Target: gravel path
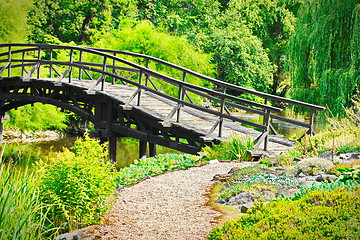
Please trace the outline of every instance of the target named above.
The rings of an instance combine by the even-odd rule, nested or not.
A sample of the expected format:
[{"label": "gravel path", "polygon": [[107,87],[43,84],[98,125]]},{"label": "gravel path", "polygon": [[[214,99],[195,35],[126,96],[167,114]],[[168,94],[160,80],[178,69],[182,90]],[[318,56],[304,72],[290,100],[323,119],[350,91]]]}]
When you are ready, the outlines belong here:
[{"label": "gravel path", "polygon": [[179,239],[183,240],[190,239],[205,239],[208,234],[216,224],[216,220],[221,214],[209,206],[207,206],[208,199],[207,194],[211,188],[213,176],[217,174],[226,174],[232,167],[246,167],[252,163],[217,163],[189,169],[167,173],[144,181],[123,190],[117,199],[114,206],[107,217],[105,225],[99,227],[94,234],[102,239],[124,239],[131,240],[144,239],[148,240],[173,239]]}]

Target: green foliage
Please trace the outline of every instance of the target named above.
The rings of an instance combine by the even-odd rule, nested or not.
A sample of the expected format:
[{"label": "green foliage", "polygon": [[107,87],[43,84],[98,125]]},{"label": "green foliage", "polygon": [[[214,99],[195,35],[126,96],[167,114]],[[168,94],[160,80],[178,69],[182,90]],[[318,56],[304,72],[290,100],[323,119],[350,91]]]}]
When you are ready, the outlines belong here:
[{"label": "green foliage", "polygon": [[30,37],[30,41],[44,43],[46,35],[50,35],[57,38],[63,42],[88,42],[92,35],[100,31],[108,31],[119,26],[121,20],[133,15],[135,10],[133,1],[129,0],[98,0],[94,1],[84,0],[69,1],[61,0],[50,1],[42,0],[34,0],[34,5],[32,9],[29,13],[29,24],[33,26],[33,30]]},{"label": "green foliage", "polygon": [[22,131],[31,130],[29,131],[48,130],[64,130],[67,126],[65,123],[67,119],[66,114],[63,113],[57,110],[57,108],[51,105],[43,105],[39,103],[35,103],[33,106],[27,105],[20,107],[16,110],[12,110],[8,112],[10,119],[4,122],[4,129],[18,129]]},{"label": "green foliage", "polygon": [[235,135],[228,140],[229,141],[224,141],[219,144],[210,146],[206,146],[202,149],[201,153],[205,158],[206,159],[210,160],[214,159],[227,160],[234,160],[243,161],[247,160],[248,156],[246,151],[249,150],[253,149],[254,144],[253,143],[252,139],[250,137],[246,137],[246,138]]},{"label": "green foliage", "polygon": [[[238,31],[245,28],[250,30],[251,34],[258,39],[266,56],[270,59],[262,63],[255,60],[255,65],[259,67],[259,72],[265,72],[267,68],[266,80],[263,84],[267,86],[264,88],[253,87],[262,91],[267,90],[274,94],[284,95],[288,88],[288,77],[285,71],[284,64],[288,41],[290,37],[294,32],[295,19],[293,13],[288,9],[291,5],[289,1],[269,0],[231,0],[226,11],[218,20],[217,24],[221,24],[225,26],[225,30],[239,34]],[[252,80],[256,85],[256,81],[262,81],[254,76],[252,76]],[[243,40],[248,44],[252,42],[247,39],[238,39]],[[247,49],[251,51],[250,55],[254,55],[255,52]],[[256,56],[251,56],[251,58],[256,59]],[[255,73],[255,68],[250,70]],[[245,52],[247,50],[239,49]],[[270,61],[271,65],[266,63]]]},{"label": "green foliage", "polygon": [[197,164],[199,160],[198,156],[186,154],[165,154],[161,155],[157,155],[156,157],[144,158],[137,160],[133,164],[128,167],[122,168],[119,172],[116,178],[118,185],[122,187],[130,185],[151,176],[169,171],[177,169],[187,169]]},{"label": "green foliage", "polygon": [[46,207],[41,203],[39,194],[34,184],[34,176],[27,171],[17,171],[8,165],[1,164],[0,167],[0,239],[4,240],[19,239],[29,240],[32,239],[40,239],[43,224],[46,217]]},{"label": "green foliage", "polygon": [[28,26],[26,25],[27,17],[27,13],[31,6],[32,2],[31,0],[0,0],[0,18],[1,22],[0,29],[0,43],[20,42],[25,40],[27,36]]},{"label": "green foliage", "polygon": [[84,139],[78,139],[74,144],[73,153],[66,149],[60,153],[54,153],[54,155],[49,157],[48,161],[40,161],[37,163],[38,169],[38,185],[40,189],[41,199],[44,203],[52,205],[49,211],[49,219],[57,226],[67,221],[67,228],[71,230],[87,225],[99,223],[100,219],[109,208],[109,201],[111,193],[115,191],[115,185],[113,167],[107,159],[106,147],[99,144],[99,140],[91,139],[86,134]]},{"label": "green foliage", "polygon": [[358,0],[322,0],[318,1],[306,0],[300,9],[298,21],[296,27],[296,33],[292,38],[290,42],[289,53],[290,60],[289,64],[291,73],[292,84],[291,85],[291,95],[295,98],[302,101],[328,106],[328,110],[339,116],[344,115],[344,108],[351,106],[351,99],[358,94],[360,79],[359,75],[360,67],[360,34],[360,6]]},{"label": "green foliage", "polygon": [[249,210],[249,214],[242,216],[236,221],[232,222],[228,222],[222,226],[215,228],[209,235],[208,239],[212,240],[219,239],[225,240],[226,239],[325,239],[357,239],[359,235],[359,222],[360,210],[359,206],[360,198],[360,187],[351,192],[345,189],[337,189],[331,192],[323,191],[314,191],[297,200],[292,201],[282,200],[273,201],[265,205],[261,203],[256,204],[255,207]]},{"label": "green foliage", "polygon": [[[206,75],[212,75],[212,71],[213,67],[210,63],[210,55],[202,53],[189,42],[186,38],[182,37],[172,36],[155,28],[148,21],[144,21],[133,26],[130,24],[124,25],[121,29],[108,32],[102,34],[100,39],[94,43],[94,47],[101,48],[108,48],[144,54],[159,58],[163,60],[167,61]],[[182,81],[183,74],[182,72],[153,62],[150,62],[149,68]],[[157,79],[153,79],[159,89],[173,96],[178,96],[178,88]],[[203,80],[189,76],[186,81],[201,86],[210,86],[210,84]],[[140,64],[141,65],[145,65],[145,61],[141,61],[130,57],[120,56],[122,57]],[[135,81],[138,81],[138,75],[123,75]],[[194,96],[196,100],[201,101],[199,96]]]}]

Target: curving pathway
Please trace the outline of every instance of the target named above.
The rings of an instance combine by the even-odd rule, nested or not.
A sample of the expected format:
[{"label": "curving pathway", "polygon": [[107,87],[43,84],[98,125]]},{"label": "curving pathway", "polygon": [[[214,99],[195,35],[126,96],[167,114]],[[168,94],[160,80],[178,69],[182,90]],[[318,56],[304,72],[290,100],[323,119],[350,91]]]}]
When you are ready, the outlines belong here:
[{"label": "curving pathway", "polygon": [[245,167],[252,164],[245,161],[245,163],[222,163],[208,164],[201,167],[196,167],[186,170],[177,171],[168,173],[151,178],[123,190],[117,199],[112,209],[105,220],[105,225],[98,227],[95,231],[94,236],[101,239],[144,239],[148,240],[173,239],[179,239],[183,240],[190,239],[205,239],[208,234],[217,223],[217,218],[222,215],[211,207],[207,205],[208,199],[207,195],[213,183],[211,180],[217,174],[226,174],[232,167]]}]

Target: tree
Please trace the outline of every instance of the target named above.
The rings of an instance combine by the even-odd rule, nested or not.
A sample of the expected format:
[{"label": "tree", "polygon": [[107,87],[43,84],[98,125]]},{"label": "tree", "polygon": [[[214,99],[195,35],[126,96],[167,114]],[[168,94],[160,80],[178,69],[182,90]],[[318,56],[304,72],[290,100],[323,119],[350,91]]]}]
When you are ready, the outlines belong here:
[{"label": "tree", "polygon": [[221,29],[214,29],[211,35],[203,40],[203,46],[206,51],[214,53],[213,58],[217,66],[217,78],[230,83],[244,87],[267,92],[269,88],[272,79],[273,67],[269,60],[266,51],[263,49],[261,41],[255,36],[251,32],[245,25],[240,23],[236,26],[234,25]]},{"label": "tree", "polygon": [[329,110],[334,114],[341,115],[344,113],[344,108],[351,106],[351,100],[354,96],[359,94],[360,74],[359,70],[360,66],[360,0],[320,0],[316,1],[306,0],[300,9],[299,16],[296,26],[296,34],[291,38],[289,51],[291,76],[292,83],[291,86],[291,95],[295,98],[299,100],[321,105],[327,105]]},{"label": "tree", "polygon": [[27,35],[28,27],[26,23],[27,18],[27,10],[31,7],[32,1],[30,0],[0,0],[0,43],[21,42],[25,40]]},{"label": "tree", "polygon": [[224,27],[235,25],[233,28],[240,23],[246,26],[261,42],[263,47],[267,53],[271,62],[275,67],[272,81],[271,82],[271,93],[284,96],[288,88],[287,77],[284,64],[287,48],[287,44],[290,37],[294,31],[295,18],[292,12],[286,8],[290,7],[295,8],[296,4],[293,2],[299,2],[295,0],[231,0],[227,10],[219,21],[218,23]]},{"label": "tree", "polygon": [[117,27],[119,24],[120,20],[133,13],[134,7],[132,0],[54,0],[35,0],[33,9],[29,12],[29,22],[34,28],[33,32],[30,37],[30,41],[35,42],[44,42],[44,35],[48,34],[56,37],[63,42],[69,42],[73,41],[79,43],[88,42],[92,34],[97,31],[107,31]]}]

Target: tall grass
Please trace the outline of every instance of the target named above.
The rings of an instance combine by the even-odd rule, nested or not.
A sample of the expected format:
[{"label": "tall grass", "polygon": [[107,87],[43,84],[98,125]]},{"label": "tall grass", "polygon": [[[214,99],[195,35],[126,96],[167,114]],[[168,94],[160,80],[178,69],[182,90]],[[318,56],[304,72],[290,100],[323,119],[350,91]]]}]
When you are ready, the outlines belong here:
[{"label": "tall grass", "polygon": [[0,239],[3,240],[13,239],[20,240],[28,240],[40,239],[43,221],[45,218],[45,214],[43,214],[45,210],[42,205],[39,199],[39,194],[33,184],[33,175],[27,172],[27,170],[23,171],[17,171],[11,166],[2,164],[0,167]]}]

